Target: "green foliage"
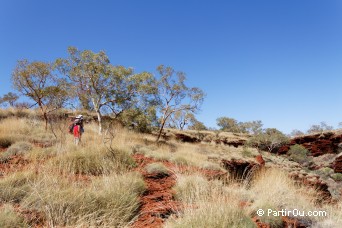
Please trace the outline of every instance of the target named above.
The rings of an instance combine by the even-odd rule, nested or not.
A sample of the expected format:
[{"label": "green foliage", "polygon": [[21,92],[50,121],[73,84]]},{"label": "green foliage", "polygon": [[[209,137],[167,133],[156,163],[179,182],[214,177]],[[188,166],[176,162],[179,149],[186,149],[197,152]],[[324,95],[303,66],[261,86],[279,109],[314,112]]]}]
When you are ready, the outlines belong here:
[{"label": "green foliage", "polygon": [[220,128],[220,130],[230,132],[238,133],[243,132],[243,130],[239,124],[236,119],[225,117],[224,117],[217,118],[217,124]]},{"label": "green foliage", "polygon": [[316,174],[317,173],[320,175],[325,175],[323,176],[328,177],[329,175],[334,173],[334,170],[328,167],[324,167],[322,168],[318,169],[320,170],[316,170]]},{"label": "green foliage", "polygon": [[101,117],[104,112],[112,114],[115,118],[120,115],[123,111],[138,106],[144,110],[146,106],[152,99],[151,94],[155,94],[156,90],[153,75],[146,72],[135,74],[132,68],[128,68],[121,66],[112,66],[108,57],[104,51],[100,51],[99,53],[95,53],[89,50],[80,51],[74,47],[68,47],[69,57],[65,59],[56,59],[55,66],[60,73],[68,77],[72,84],[71,90],[76,92],[74,95],[80,97],[84,103],[92,102],[91,106],[98,115],[99,129],[100,133],[102,130],[102,121]]},{"label": "green foliage", "polygon": [[0,105],[6,106],[8,105],[13,107],[14,106],[16,101],[18,100],[19,96],[14,93],[10,92],[4,95],[2,96],[4,97],[0,97]]},{"label": "green foliage", "polygon": [[65,88],[66,84],[63,79],[58,79],[53,75],[52,71],[52,67],[50,63],[43,62],[37,61],[30,62],[27,60],[19,60],[17,65],[12,75],[12,82],[15,89],[21,94],[27,97],[35,102],[39,107],[43,117],[45,121],[45,129],[47,129],[48,119],[48,113],[58,108],[61,108],[67,99],[68,95]]},{"label": "green foliage", "polygon": [[296,144],[296,145],[291,146],[289,151],[288,152],[290,158],[295,161],[299,163],[303,163],[307,161],[308,157],[307,156],[309,152],[304,146]]},{"label": "green foliage", "polygon": [[247,145],[254,146],[255,146],[262,150],[266,150],[270,152],[272,152],[277,148],[287,143],[288,143],[289,139],[287,136],[280,131],[274,128],[268,128],[252,136],[247,143]]},{"label": "green foliage", "polygon": [[134,130],[140,132],[145,133],[149,133],[152,131],[152,127],[156,124],[157,119],[156,115],[156,111],[154,107],[149,107],[145,110],[137,108],[133,108],[123,111],[119,117],[117,118],[120,120],[124,123],[125,126],[128,126]]},{"label": "green foliage", "polygon": [[217,122],[217,124],[220,128],[220,130],[229,132],[238,133],[245,133],[254,134],[254,135],[262,132],[262,123],[259,119],[259,121],[239,122],[236,120],[232,118],[225,117],[221,117],[216,120]]},{"label": "green foliage", "polygon": [[159,174],[167,175],[169,174],[169,170],[166,168],[164,164],[160,163],[150,163],[152,164],[148,164],[145,168],[145,171],[146,169],[147,173],[152,174],[154,173]]},{"label": "green foliage", "polygon": [[160,126],[157,141],[160,139],[164,126],[172,115],[179,115],[182,120],[180,120],[182,128],[185,124],[183,120],[187,119],[187,115],[192,113],[196,113],[199,109],[204,99],[205,94],[202,90],[196,87],[191,88],[186,86],[185,83],[186,78],[184,72],[177,72],[171,67],[166,67],[163,65],[161,65],[156,68],[160,75],[160,79],[158,80],[157,84],[159,99],[158,108],[161,113]]},{"label": "green foliage", "polygon": [[205,124],[201,122],[195,119],[196,120],[193,120],[188,128],[189,130],[193,130],[200,131],[208,130],[208,128],[204,125]]},{"label": "green foliage", "polygon": [[16,212],[15,211],[12,205],[8,204],[4,204],[0,209],[0,227],[7,228],[15,227],[19,227],[23,228],[25,227],[29,227],[26,223],[23,217],[21,216]]},{"label": "green foliage", "polygon": [[331,177],[336,181],[342,181],[342,173],[333,173],[335,174],[331,174]]}]

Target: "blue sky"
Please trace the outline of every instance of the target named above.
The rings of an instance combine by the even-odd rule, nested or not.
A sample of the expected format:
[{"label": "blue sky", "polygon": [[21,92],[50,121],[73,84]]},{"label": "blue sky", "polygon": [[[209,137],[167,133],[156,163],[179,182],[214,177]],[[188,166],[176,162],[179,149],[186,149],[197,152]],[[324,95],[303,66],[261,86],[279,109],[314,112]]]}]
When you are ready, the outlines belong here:
[{"label": "blue sky", "polygon": [[83,1],[1,0],[0,8],[0,95],[11,91],[10,75],[18,59],[51,61],[58,57],[65,57],[67,46],[75,46],[81,49],[89,49],[94,51],[105,50],[113,63],[135,68],[136,72],[147,71],[155,73],[156,66],[160,64],[171,66],[186,73],[188,85],[201,87],[207,95],[198,118],[208,126],[216,127],[216,118],[223,116],[231,117],[241,121],[262,120],[265,127],[275,127],[287,133],[294,129],[307,130],[310,125],[324,121],[335,127],[342,121],[342,35],[342,1],[302,0],[242,0],[228,1],[162,0]]}]

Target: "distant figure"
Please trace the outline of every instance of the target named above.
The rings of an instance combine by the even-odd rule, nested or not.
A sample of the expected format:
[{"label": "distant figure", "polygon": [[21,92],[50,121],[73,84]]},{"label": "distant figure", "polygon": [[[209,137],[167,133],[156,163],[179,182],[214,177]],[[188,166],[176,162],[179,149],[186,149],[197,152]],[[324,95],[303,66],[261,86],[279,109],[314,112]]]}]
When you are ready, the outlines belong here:
[{"label": "distant figure", "polygon": [[81,141],[81,137],[84,131],[83,124],[83,117],[82,115],[78,115],[75,119],[73,123],[72,132],[74,136],[74,141],[75,145],[79,145],[79,144]]}]

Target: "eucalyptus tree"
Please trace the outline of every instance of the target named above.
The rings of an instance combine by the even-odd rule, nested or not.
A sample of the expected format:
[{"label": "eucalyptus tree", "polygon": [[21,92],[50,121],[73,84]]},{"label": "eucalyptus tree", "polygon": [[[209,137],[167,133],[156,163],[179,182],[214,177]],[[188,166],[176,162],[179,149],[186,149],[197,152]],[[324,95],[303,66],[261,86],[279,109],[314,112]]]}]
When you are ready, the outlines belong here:
[{"label": "eucalyptus tree", "polygon": [[146,104],[150,94],[155,93],[154,79],[152,74],[146,72],[135,74],[132,68],[127,68],[123,66],[113,66],[105,52],[103,51],[96,53],[89,50],[80,51],[74,47],[68,47],[69,57],[57,59],[55,65],[59,72],[66,76],[71,83],[71,90],[79,97],[85,100],[91,100],[92,109],[96,112],[99,128],[99,134],[102,134],[102,117],[105,112],[110,112],[116,119],[123,111],[135,106]]},{"label": "eucalyptus tree", "polygon": [[19,96],[16,94],[12,92],[10,92],[6,94],[1,97],[0,98],[0,105],[8,106],[6,105],[8,105],[12,107],[14,106],[16,101],[18,100]]},{"label": "eucalyptus tree", "polygon": [[62,107],[68,98],[66,90],[66,82],[63,80],[56,77],[53,73],[51,64],[49,63],[37,61],[30,62],[27,60],[19,60],[12,74],[12,83],[14,88],[21,94],[29,98],[35,102],[38,106],[45,121],[45,128],[47,131],[48,121],[48,114],[53,111]]},{"label": "eucalyptus tree", "polygon": [[156,68],[160,75],[157,86],[158,86],[158,90],[159,102],[158,106],[161,114],[159,131],[156,140],[159,141],[164,128],[165,124],[172,115],[183,112],[188,113],[195,113],[199,110],[202,103],[205,95],[203,91],[199,88],[195,87],[188,87],[185,85],[186,75],[182,72],[177,72],[172,68],[161,65]]}]

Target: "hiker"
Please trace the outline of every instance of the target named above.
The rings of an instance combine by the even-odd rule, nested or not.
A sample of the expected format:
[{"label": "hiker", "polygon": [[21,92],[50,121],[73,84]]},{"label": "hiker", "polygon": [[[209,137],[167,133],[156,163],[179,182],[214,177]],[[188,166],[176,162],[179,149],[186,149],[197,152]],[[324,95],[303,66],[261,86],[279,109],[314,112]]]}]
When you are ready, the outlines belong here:
[{"label": "hiker", "polygon": [[75,145],[79,145],[79,144],[81,141],[81,137],[84,131],[83,124],[83,117],[82,115],[78,115],[75,119],[73,123],[71,128],[68,130],[71,131],[73,133],[74,137],[74,141]]}]

